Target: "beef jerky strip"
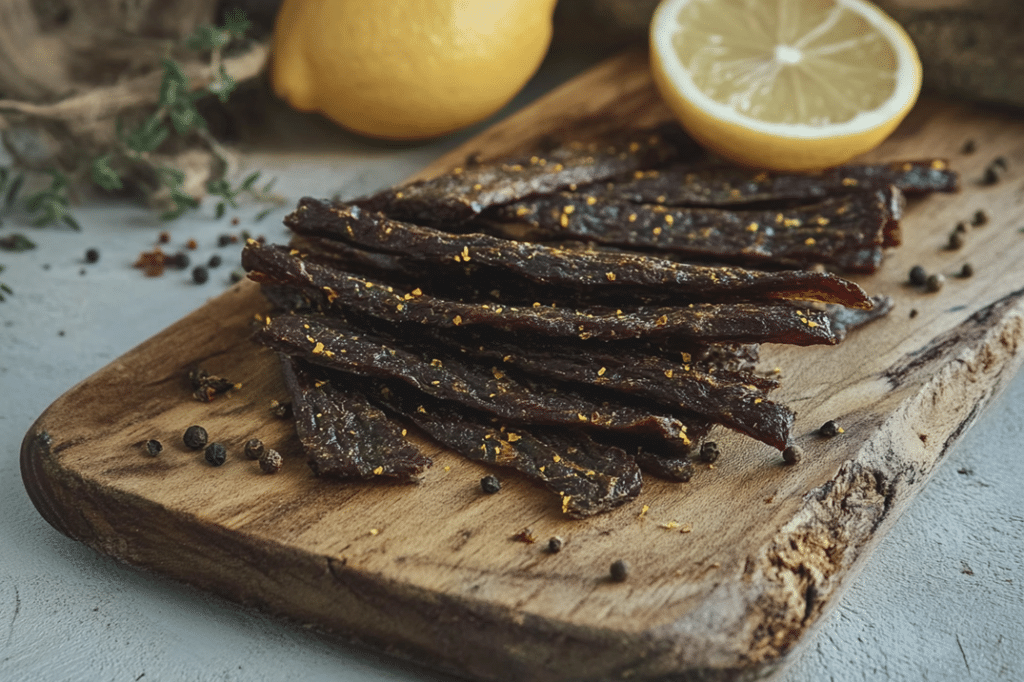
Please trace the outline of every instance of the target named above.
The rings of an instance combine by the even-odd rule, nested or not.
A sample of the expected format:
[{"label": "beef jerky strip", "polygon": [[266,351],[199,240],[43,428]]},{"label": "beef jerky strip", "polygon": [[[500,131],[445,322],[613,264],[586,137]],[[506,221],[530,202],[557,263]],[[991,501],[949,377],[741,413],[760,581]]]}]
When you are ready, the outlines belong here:
[{"label": "beef jerky strip", "polygon": [[543,306],[538,302],[531,306],[509,306],[497,303],[473,303],[430,296],[416,290],[400,292],[390,285],[303,260],[297,254],[251,242],[243,249],[242,263],[254,281],[290,285],[324,296],[327,303],[342,310],[352,310],[393,322],[407,322],[448,328],[479,325],[509,332],[537,333],[548,336],[606,340],[640,339],[663,340],[693,340],[703,343],[786,343],[798,345],[836,344],[828,317],[824,313],[783,303],[690,304],[682,307],[662,306],[637,306],[622,310],[598,308],[578,309]]},{"label": "beef jerky strip", "polygon": [[874,272],[882,260],[882,248],[899,242],[898,230],[891,228],[894,203],[903,201],[898,189],[890,187],[880,190],[841,195],[811,205],[780,209],[732,210],[721,208],[670,208],[655,204],[637,204],[619,199],[598,198],[577,193],[562,193],[533,198],[494,209],[480,218],[487,231],[539,240],[584,239],[611,246],[657,250],[685,258],[760,265],[804,266],[813,263],[831,264],[849,271]]},{"label": "beef jerky strip", "polygon": [[774,387],[776,382],[744,373],[723,371],[711,373],[702,371],[688,363],[677,363],[655,356],[613,354],[548,345],[525,350],[512,343],[492,342],[469,349],[470,354],[515,367],[532,375],[574,384],[590,385],[619,394],[631,395],[652,403],[681,409],[703,420],[724,425],[781,449],[785,448],[795,416],[789,408],[768,399],[765,388]]},{"label": "beef jerky strip", "polygon": [[369,395],[382,406],[407,419],[440,443],[469,459],[514,469],[538,481],[561,498],[562,511],[572,518],[583,518],[612,509],[636,497],[641,490],[642,478],[635,462],[617,447],[596,442],[584,433],[574,429],[510,426],[498,426],[487,423],[487,418],[421,394],[413,395],[395,385]]},{"label": "beef jerky strip", "polygon": [[[755,271],[732,267],[712,267],[679,263],[641,254],[560,248],[527,242],[514,241],[479,233],[457,235],[388,218],[353,206],[339,206],[306,197],[300,201],[297,209],[285,219],[285,224],[298,234],[323,236],[351,243],[372,251],[400,255],[409,260],[444,265],[470,264],[509,273],[541,285],[584,290],[599,297],[602,291],[624,290],[658,295],[677,301],[752,300],[810,300],[859,307],[871,306],[868,297],[858,285],[830,274],[803,271],[777,272]],[[565,217],[572,204],[565,204],[556,210]],[[885,219],[883,214],[875,227],[880,228]],[[586,211],[586,203],[581,201],[579,206]],[[808,250],[805,239],[801,248]]]},{"label": "beef jerky strip", "polygon": [[468,220],[484,209],[530,196],[602,181],[640,169],[657,167],[673,161],[696,158],[702,154],[694,142],[683,136],[676,125],[650,130],[625,132],[620,139],[606,143],[570,143],[545,153],[467,168],[456,168],[442,176],[386,190],[354,202],[368,209],[382,212],[394,218],[430,225],[451,226]]},{"label": "beef jerky strip", "polygon": [[404,437],[404,430],[368,401],[364,395],[355,390],[340,390],[320,376],[321,372],[299,359],[281,355],[284,382],[291,395],[297,434],[309,458],[308,463],[316,476],[369,479],[380,476],[391,477],[410,482],[416,482],[432,462]]},{"label": "beef jerky strip", "polygon": [[684,206],[727,206],[752,203],[819,200],[855,189],[876,189],[892,185],[909,195],[936,192],[956,192],[959,188],[959,177],[942,159],[877,164],[841,166],[810,174],[779,174],[727,166],[674,165],[668,168],[634,172],[633,178],[611,183],[597,183],[583,190],[587,196],[624,199],[631,202]]},{"label": "beef jerky strip", "polygon": [[302,358],[319,365],[361,376],[401,380],[430,396],[453,401],[515,423],[573,426],[650,435],[665,439],[686,441],[686,426],[680,419],[624,404],[599,403],[571,391],[536,391],[498,370],[471,365],[447,358],[429,358],[398,348],[335,320],[316,315],[298,316],[276,316],[253,334],[256,341],[277,351]]},{"label": "beef jerky strip", "polygon": [[827,306],[827,312],[831,319],[834,331],[840,339],[845,339],[848,333],[888,314],[894,308],[894,302],[890,296],[872,296],[873,306],[871,310],[852,310],[839,306]]}]

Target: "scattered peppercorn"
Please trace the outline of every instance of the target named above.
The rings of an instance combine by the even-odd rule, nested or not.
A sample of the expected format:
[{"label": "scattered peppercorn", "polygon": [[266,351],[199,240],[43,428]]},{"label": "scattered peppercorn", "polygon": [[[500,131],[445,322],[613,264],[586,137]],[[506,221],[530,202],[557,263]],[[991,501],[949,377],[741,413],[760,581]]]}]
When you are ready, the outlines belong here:
[{"label": "scattered peppercorn", "polygon": [[231,220],[231,224],[234,225],[238,225],[240,221],[238,217],[233,217]]},{"label": "scattered peppercorn", "polygon": [[158,237],[158,243],[165,244],[170,242],[170,233],[167,231],[161,231]]},{"label": "scattered peppercorn", "polygon": [[976,227],[983,226],[989,222],[989,215],[987,211],[980,209],[974,213],[972,219],[971,224]]},{"label": "scattered peppercorn", "polygon": [[918,310],[916,309],[911,309],[909,315],[910,319],[916,318],[918,314]]},{"label": "scattered peppercorn", "polygon": [[273,449],[267,449],[259,458],[259,466],[264,473],[271,474],[276,473],[280,470],[283,463],[283,459],[279,452]]},{"label": "scattered peppercorn", "polygon": [[245,443],[244,449],[244,453],[247,458],[251,460],[257,460],[265,453],[265,447],[262,441],[257,438],[252,438]]},{"label": "scattered peppercorn", "polygon": [[977,146],[975,140],[971,139],[967,139],[963,144],[961,149],[961,153],[966,155],[973,154],[976,150]]},{"label": "scattered peppercorn", "polygon": [[225,247],[237,242],[237,237],[233,235],[229,234],[221,234],[218,238],[218,247]]},{"label": "scattered peppercorn", "polygon": [[186,446],[194,450],[197,450],[205,447],[208,441],[208,433],[202,426],[192,425],[186,430],[183,437],[183,441]]},{"label": "scattered peppercorn", "polygon": [[843,431],[836,421],[832,420],[827,420],[818,430],[818,432],[822,437],[831,438],[836,436]]},{"label": "scattered peppercorn", "polygon": [[804,453],[803,449],[797,445],[793,444],[788,446],[782,451],[783,461],[788,465],[794,465],[800,462]]},{"label": "scattered peppercorn", "polygon": [[699,453],[700,460],[707,463],[713,463],[719,458],[720,452],[717,443],[712,441],[706,441],[701,446]]},{"label": "scattered peppercorn", "polygon": [[85,262],[92,264],[98,262],[100,258],[100,253],[98,249],[94,248],[88,248],[85,253]]},{"label": "scattered peppercorn", "polygon": [[192,280],[197,284],[205,284],[209,279],[209,272],[207,268],[203,266],[196,266],[192,271]]},{"label": "scattered peppercorn", "polygon": [[218,255],[214,254],[210,258],[208,262],[208,268],[214,268],[219,267],[223,262],[222,258]]},{"label": "scattered peppercorn", "polygon": [[963,232],[959,230],[956,230],[949,235],[948,249],[953,250],[959,250],[965,245],[966,239]]},{"label": "scattered peppercorn", "polygon": [[973,266],[969,263],[964,263],[960,271],[959,276],[963,278],[968,278],[974,275],[974,271]]},{"label": "scattered peppercorn", "polygon": [[146,447],[147,451],[150,456],[155,456],[159,455],[163,448],[162,444],[159,440],[151,439],[146,442]]},{"label": "scattered peppercorn", "polygon": [[1005,170],[1009,167],[1005,156],[998,156],[991,162],[991,166],[1001,168],[999,169]]},{"label": "scattered peppercorn", "polygon": [[487,475],[481,479],[480,484],[482,491],[487,494],[493,494],[499,492],[501,488],[501,484],[499,479],[493,475]]},{"label": "scattered peppercorn", "polygon": [[994,165],[990,165],[985,170],[983,178],[983,183],[987,185],[993,185],[998,183],[1000,179],[1000,173]]},{"label": "scattered peppercorn", "polygon": [[959,221],[954,228],[954,232],[962,233],[966,233],[968,231],[966,222],[962,221]]},{"label": "scattered peppercorn", "polygon": [[213,466],[218,467],[224,464],[226,460],[226,448],[220,443],[214,442],[207,445],[204,452],[206,461]]},{"label": "scattered peppercorn", "polygon": [[552,554],[560,552],[563,546],[563,541],[561,537],[556,536],[552,536],[548,542],[547,548],[548,552]]},{"label": "scattered peppercorn", "polygon": [[919,286],[924,285],[927,279],[927,274],[922,265],[914,265],[909,272],[909,281],[912,285]]},{"label": "scattered peppercorn", "polygon": [[943,275],[937,273],[928,276],[925,285],[926,291],[933,293],[940,291],[944,285],[945,279]]},{"label": "scattered peppercorn", "polygon": [[623,582],[628,578],[629,572],[629,565],[624,559],[618,559],[611,564],[610,569],[610,576],[613,581],[618,582]]},{"label": "scattered peppercorn", "polygon": [[245,271],[238,269],[231,271],[230,278],[231,283],[236,283],[242,281],[245,277]]},{"label": "scattered peppercorn", "polygon": [[187,269],[190,264],[190,259],[188,255],[183,252],[180,252],[169,259],[169,264],[181,270]]}]

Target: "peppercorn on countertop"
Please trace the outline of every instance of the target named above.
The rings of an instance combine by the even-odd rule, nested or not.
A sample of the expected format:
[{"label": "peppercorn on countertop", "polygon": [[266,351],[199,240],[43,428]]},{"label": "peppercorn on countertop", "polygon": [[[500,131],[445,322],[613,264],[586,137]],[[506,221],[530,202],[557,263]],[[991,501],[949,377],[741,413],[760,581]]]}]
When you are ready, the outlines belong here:
[{"label": "peppercorn on countertop", "polygon": [[[21,254],[0,250],[0,280],[14,292],[0,306],[0,617],[0,680],[286,680],[326,681],[439,680],[445,676],[329,640],[317,634],[151,574],[121,564],[59,534],[40,517],[24,492],[18,462],[20,441],[36,417],[70,387],[226,289],[238,261],[242,231],[279,243],[286,238],[281,219],[302,195],[351,197],[398,182],[481,129],[451,139],[407,148],[372,143],[337,132],[322,121],[281,110],[273,118],[265,141],[243,158],[244,166],[278,178],[276,188],[288,201],[257,224],[253,219],[263,207],[249,204],[216,220],[212,205],[165,225],[142,205],[88,202],[75,210],[83,231],[30,228],[9,217],[0,228],[0,239],[20,231],[38,246]],[[1024,459],[1006,454],[1020,452],[1024,427],[1024,376],[1018,376],[984,413],[887,536],[814,635],[805,638],[779,682],[954,679],[1015,679],[1024,665],[1024,502],[1017,483],[1024,478]],[[553,55],[514,106],[520,106],[591,63],[594,56]],[[187,254],[190,266],[150,278],[131,266],[141,254],[155,249],[164,230],[169,234],[163,251]]]}]

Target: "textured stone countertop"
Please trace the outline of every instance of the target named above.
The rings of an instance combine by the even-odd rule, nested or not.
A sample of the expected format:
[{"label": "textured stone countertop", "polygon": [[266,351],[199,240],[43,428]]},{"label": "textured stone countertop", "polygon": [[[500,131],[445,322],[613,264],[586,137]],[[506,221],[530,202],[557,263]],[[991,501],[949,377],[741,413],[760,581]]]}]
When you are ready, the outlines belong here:
[{"label": "textured stone countertop", "polygon": [[[35,250],[17,254],[0,251],[1,278],[15,293],[0,305],[0,680],[13,682],[207,680],[338,682],[419,681],[449,679],[381,655],[332,642],[317,634],[119,563],[59,534],[33,509],[22,484],[18,461],[20,441],[36,417],[62,392],[224,290],[238,259],[238,246],[217,247],[218,235],[246,230],[282,241],[284,206],[256,225],[251,221],[260,207],[246,206],[215,221],[212,205],[171,224],[162,224],[140,205],[90,203],[75,210],[83,231],[26,228],[9,218],[0,228],[0,237],[19,230],[39,244]],[[1024,449],[1024,376],[1018,376],[977,422],[879,546],[813,635],[806,638],[777,682],[852,682],[856,680],[1016,680],[1024,669]],[[245,164],[278,178],[277,189],[293,203],[299,196],[351,196],[402,180],[468,136],[412,147],[383,146],[344,135],[316,118],[284,113],[259,148],[246,155]],[[171,232],[170,250],[194,238],[193,264],[217,254],[225,261],[204,285],[193,284],[187,272],[174,271],[149,279],[130,266],[140,252],[152,249],[161,230]],[[551,58],[515,107],[577,72],[588,60],[564,56]],[[91,247],[100,251],[98,263],[85,264],[84,252]],[[289,134],[296,122],[304,133],[299,140]]]}]

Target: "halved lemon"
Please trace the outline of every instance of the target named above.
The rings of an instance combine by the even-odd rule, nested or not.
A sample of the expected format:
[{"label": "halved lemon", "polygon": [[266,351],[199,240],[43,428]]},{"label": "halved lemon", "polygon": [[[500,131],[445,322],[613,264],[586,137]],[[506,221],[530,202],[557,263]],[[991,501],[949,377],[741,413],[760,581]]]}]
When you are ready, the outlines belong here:
[{"label": "halved lemon", "polygon": [[814,170],[838,165],[877,146],[893,131],[915,103],[921,87],[921,65],[913,43],[902,27],[866,0],[663,0],[652,18],[650,37],[652,76],[665,101],[693,137],[709,149],[740,164],[774,170]]}]

